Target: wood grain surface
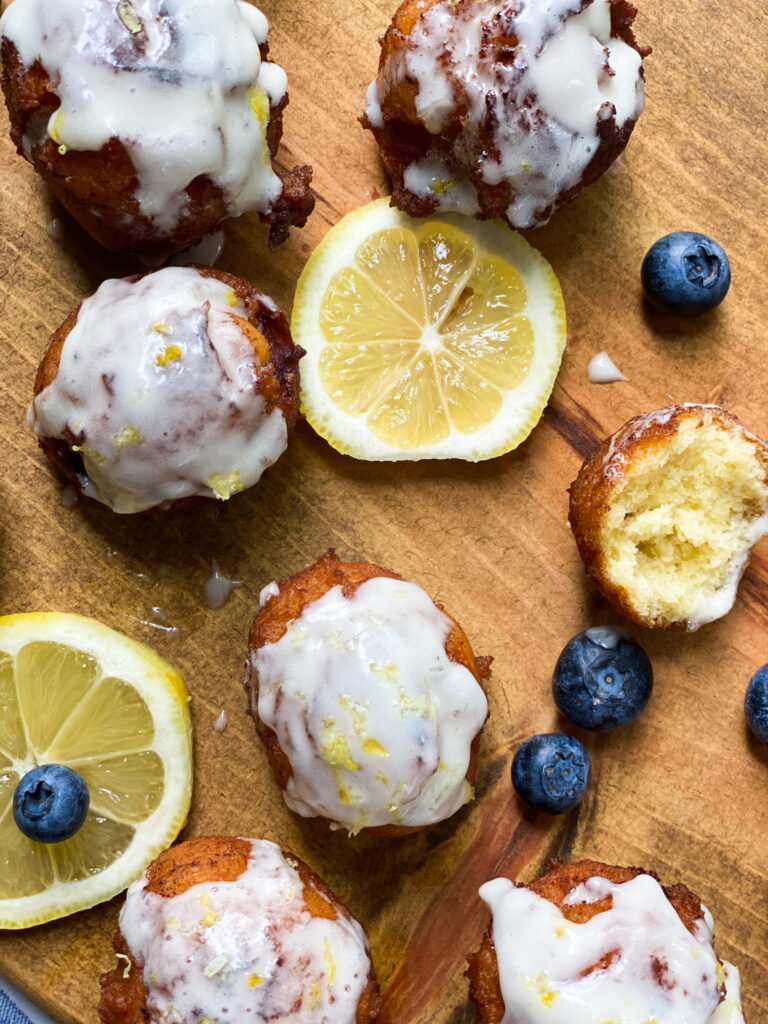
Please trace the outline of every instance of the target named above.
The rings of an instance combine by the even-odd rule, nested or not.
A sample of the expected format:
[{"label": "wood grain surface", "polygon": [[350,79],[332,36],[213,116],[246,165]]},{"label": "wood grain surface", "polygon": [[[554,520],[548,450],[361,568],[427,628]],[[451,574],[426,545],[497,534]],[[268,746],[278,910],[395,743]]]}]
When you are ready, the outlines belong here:
[{"label": "wood grain surface", "polygon": [[[508,781],[511,756],[524,736],[560,726],[550,695],[551,671],[563,643],[582,628],[619,619],[587,583],[567,523],[567,489],[586,453],[630,416],[679,401],[719,401],[757,433],[768,437],[767,142],[768,18],[763,0],[746,0],[736,9],[717,0],[645,0],[636,23],[637,38],[655,49],[647,63],[647,108],[619,165],[530,240],[544,252],[562,281],[569,321],[567,350],[550,405],[530,439],[516,452],[486,464],[363,464],[339,455],[301,424],[286,453],[255,488],[230,502],[173,515],[122,518],[87,500],[68,510],[24,420],[36,367],[51,331],[103,278],[135,271],[136,264],[103,252],[64,216],[0,127],[0,419],[3,470],[0,479],[0,604],[5,612],[54,609],[85,613],[153,646],[184,671],[191,691],[195,734],[195,793],[186,836],[220,832],[264,836],[292,848],[326,879],[368,931],[385,1000],[383,1024],[471,1024],[463,959],[487,926],[476,888],[499,871],[527,881],[552,857],[589,857],[654,869],[665,882],[685,881],[715,914],[718,951],[742,969],[745,1013],[750,1024],[768,1024],[768,751],[749,735],[741,708],[748,678],[768,657],[768,543],[758,544],[730,615],[690,636],[631,631],[653,659],[657,683],[650,706],[636,723],[611,735],[582,735],[594,760],[590,789],[580,808],[557,819],[525,811]],[[482,740],[476,802],[436,828],[400,840],[353,839],[293,816],[284,806],[244,706],[242,679],[247,633],[262,585],[291,574],[331,546],[344,557],[373,560],[419,582],[461,622],[478,652],[492,654],[491,715]],[[394,12],[391,0],[265,0],[273,55],[288,71],[290,90],[281,163],[313,163],[318,204],[309,224],[273,255],[253,214],[227,225],[222,268],[253,280],[289,313],[296,279],[311,249],[343,214],[389,191],[373,143],[357,122],[378,55],[377,38]],[[110,942],[121,898],[100,907],[27,932],[0,934],[0,970],[62,1021],[95,1024],[99,974],[112,965]],[[645,251],[658,236],[685,227],[718,238],[731,257],[734,284],[722,308],[697,321],[677,321],[652,312],[641,299],[638,270]],[[213,560],[242,584],[219,612],[207,608],[202,591]],[[630,381],[601,387],[587,382],[587,363],[605,348]],[[45,226],[54,215],[66,223],[63,243],[51,240]],[[164,609],[173,633],[151,625],[152,606]],[[212,728],[222,707],[230,720],[224,734]]]}]

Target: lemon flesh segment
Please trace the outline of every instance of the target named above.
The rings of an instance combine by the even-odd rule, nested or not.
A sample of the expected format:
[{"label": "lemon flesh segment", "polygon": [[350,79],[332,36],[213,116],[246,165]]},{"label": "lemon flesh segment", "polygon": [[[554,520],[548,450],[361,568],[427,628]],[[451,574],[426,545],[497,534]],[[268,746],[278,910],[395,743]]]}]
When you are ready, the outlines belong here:
[{"label": "lemon flesh segment", "polygon": [[420,325],[424,323],[425,305],[419,270],[419,248],[413,232],[407,229],[397,228],[374,233],[357,250],[355,260],[357,265],[382,292],[388,299]]},{"label": "lemon flesh segment", "polygon": [[[184,678],[148,648],[89,618],[51,613],[0,617],[0,704],[4,712],[0,729],[0,928],[21,928],[51,920],[106,900],[128,886],[157,854],[171,843],[186,820],[191,796],[191,731]],[[75,835],[61,843],[43,844],[30,841],[16,826],[12,812],[13,791],[20,778],[37,764],[64,763],[80,773],[88,786],[91,802],[85,823]]]},{"label": "lemon flesh segment", "polygon": [[313,253],[297,285],[292,324],[294,339],[308,351],[302,362],[302,407],[310,424],[338,450],[368,460],[459,458],[475,461],[501,455],[521,443],[536,424],[552,390],[565,344],[565,317],[559,283],[545,259],[523,239],[500,222],[480,222],[448,213],[417,222],[380,200],[345,217]]},{"label": "lemon flesh segment", "polygon": [[395,305],[380,288],[355,268],[344,268],[331,282],[323,304],[321,325],[324,337],[329,342],[359,343],[379,340],[403,339],[418,340],[421,335],[421,326]]},{"label": "lemon flesh segment", "polygon": [[411,450],[437,443],[449,435],[450,429],[447,413],[438,382],[433,357],[427,353],[416,359],[397,380],[387,395],[367,417],[368,427],[375,436],[391,447],[406,450]]},{"label": "lemon flesh segment", "polygon": [[0,759],[0,763],[4,765],[23,758],[26,751],[27,744],[20,712],[16,687],[14,660],[0,651]]},{"label": "lemon flesh segment", "polygon": [[439,222],[424,224],[417,230],[419,258],[428,323],[435,326],[444,319],[457,295],[463,287],[477,259],[477,247],[467,234],[447,224]]},{"label": "lemon flesh segment", "polygon": [[320,358],[320,375],[329,394],[339,407],[352,415],[365,414],[403,377],[419,355],[420,346],[415,342],[393,341],[351,345],[347,344],[330,345],[325,348]]}]

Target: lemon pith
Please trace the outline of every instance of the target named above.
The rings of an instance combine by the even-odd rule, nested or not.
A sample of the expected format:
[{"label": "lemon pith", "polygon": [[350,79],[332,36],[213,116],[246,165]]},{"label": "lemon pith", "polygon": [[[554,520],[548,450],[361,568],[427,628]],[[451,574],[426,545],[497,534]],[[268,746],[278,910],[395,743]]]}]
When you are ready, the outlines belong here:
[{"label": "lemon pith", "polygon": [[544,258],[504,224],[474,221],[457,215],[439,215],[418,222],[389,207],[386,198],[354,212],[334,227],[313,253],[297,285],[292,324],[294,339],[308,351],[302,362],[302,408],[313,427],[340,451],[365,459],[463,458],[475,461],[502,454],[519,444],[533,428],[549,398],[565,343],[565,316],[558,282]]},{"label": "lemon pith", "polygon": [[[0,928],[21,928],[51,920],[110,898],[131,883],[157,854],[171,843],[186,820],[191,794],[191,731],[184,677],[151,650],[91,619],[67,614],[43,613],[0,617],[0,913]],[[21,833],[13,819],[12,802],[16,784],[33,766],[60,762],[81,773],[89,789],[90,807],[83,827],[67,841],[48,844],[33,842]]]}]

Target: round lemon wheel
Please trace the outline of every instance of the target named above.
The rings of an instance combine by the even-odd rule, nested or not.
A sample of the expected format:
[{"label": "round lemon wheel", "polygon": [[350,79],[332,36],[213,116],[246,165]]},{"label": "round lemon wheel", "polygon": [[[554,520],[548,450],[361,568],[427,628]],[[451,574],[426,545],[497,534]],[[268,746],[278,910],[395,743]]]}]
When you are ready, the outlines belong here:
[{"label": "round lemon wheel", "polygon": [[[151,650],[92,619],[70,614],[42,613],[0,617],[0,928],[23,928],[70,914],[111,898],[137,878],[154,857],[171,844],[185,822],[191,798],[191,731],[187,691],[182,675]],[[89,788],[90,806],[83,827],[69,839],[55,844],[30,841],[16,826],[12,808],[14,790],[21,777],[38,764],[61,763],[79,772]]]},{"label": "round lemon wheel", "polygon": [[291,327],[294,340],[307,351],[301,363],[302,409],[313,428],[340,452],[365,460],[461,459],[479,461],[504,454],[520,444],[538,422],[553,387],[566,341],[565,311],[558,281],[544,257],[502,221],[482,222],[456,214],[439,214],[418,222],[390,206],[386,197],[353,212],[332,228],[310,258],[298,282]]}]

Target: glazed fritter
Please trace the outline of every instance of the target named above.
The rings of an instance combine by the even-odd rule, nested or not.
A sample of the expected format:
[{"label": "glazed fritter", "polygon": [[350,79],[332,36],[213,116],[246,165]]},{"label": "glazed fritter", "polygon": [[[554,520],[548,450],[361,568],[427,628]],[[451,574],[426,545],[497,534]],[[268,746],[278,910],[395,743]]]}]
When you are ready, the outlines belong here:
[{"label": "glazed fritter", "polygon": [[[488,710],[483,685],[490,672],[490,658],[476,658],[463,629],[420,589],[389,570],[366,563],[344,563],[332,551],[288,580],[271,584],[262,591],[261,608],[251,627],[245,685],[250,709],[277,780],[290,807],[302,815],[327,817],[354,832],[364,829],[391,835],[405,834],[451,814],[468,798],[475,774],[480,731]],[[415,649],[411,628],[420,632],[431,686],[424,691],[420,652]],[[302,679],[301,693],[294,693],[291,680]],[[417,735],[421,746],[418,751],[410,749]]]}]

